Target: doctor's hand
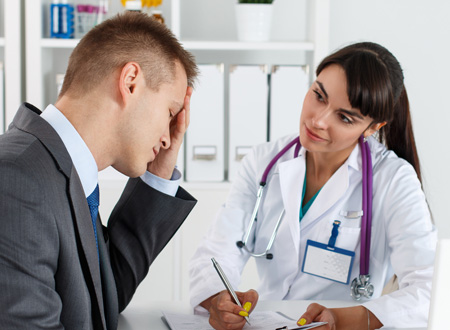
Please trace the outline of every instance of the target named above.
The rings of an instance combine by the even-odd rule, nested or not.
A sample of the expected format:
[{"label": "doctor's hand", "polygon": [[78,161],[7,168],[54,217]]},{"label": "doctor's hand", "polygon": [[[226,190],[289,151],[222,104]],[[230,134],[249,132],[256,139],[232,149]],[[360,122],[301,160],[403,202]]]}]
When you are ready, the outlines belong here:
[{"label": "doctor's hand", "polygon": [[190,119],[190,101],[193,91],[193,87],[187,87],[186,94],[184,100],[183,109],[171,120],[169,128],[170,136],[169,146],[167,149],[162,147],[160,149],[154,160],[148,164],[147,169],[150,172],[155,175],[165,179],[170,179],[176,164],[178,153],[183,141],[184,135],[189,125]]},{"label": "doctor's hand", "polygon": [[209,322],[212,327],[217,330],[233,329],[237,329],[239,330],[243,328],[246,322],[244,316],[248,316],[254,309],[258,300],[259,294],[254,290],[250,290],[246,292],[236,292],[236,294],[241,303],[244,308],[238,306],[228,292],[225,290],[214,296],[213,296],[201,303],[201,306],[209,310],[210,315]]},{"label": "doctor's hand", "polygon": [[343,308],[334,308],[330,309],[316,303],[312,303],[308,307],[306,312],[299,318],[298,323],[300,326],[314,322],[328,322],[328,324],[315,329],[319,330],[334,330],[371,329],[380,329],[383,325],[375,315],[363,306],[359,306]]},{"label": "doctor's hand", "polygon": [[328,322],[328,324],[317,328],[319,330],[337,330],[336,323],[336,317],[332,310],[325,307],[316,303],[313,303],[308,306],[307,310],[299,319],[296,323],[302,326],[306,324],[309,324],[313,322]]}]

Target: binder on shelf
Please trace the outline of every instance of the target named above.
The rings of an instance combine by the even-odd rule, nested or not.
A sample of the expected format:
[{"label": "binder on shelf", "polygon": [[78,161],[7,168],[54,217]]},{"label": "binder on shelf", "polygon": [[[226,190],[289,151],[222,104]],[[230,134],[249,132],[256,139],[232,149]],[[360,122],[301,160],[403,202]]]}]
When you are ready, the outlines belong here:
[{"label": "binder on shelf", "polygon": [[56,75],[56,80],[55,80],[57,88],[57,92],[56,96],[58,97],[60,92],[61,91],[64,80],[65,74],[63,73],[59,73],[57,74]]},{"label": "binder on shelf", "polygon": [[63,38],[65,39],[74,38],[74,5],[67,3],[57,3],[60,1],[55,1],[56,3],[50,4],[50,38]]},{"label": "binder on shelf", "polygon": [[191,102],[190,125],[187,132],[185,141],[186,145],[185,165],[186,181],[224,181],[224,73],[224,64],[200,64],[198,66],[200,71],[199,82],[192,97]]},{"label": "binder on shelf", "polygon": [[267,141],[267,125],[268,81],[267,77],[268,71],[268,66],[246,65],[236,65],[230,67],[229,106],[229,166],[228,177],[230,181],[233,181],[240,166],[242,158],[250,151],[253,146]]},{"label": "binder on shelf", "polygon": [[304,98],[309,88],[309,66],[272,66],[271,79],[271,83],[270,112],[269,116],[270,132],[269,140],[273,141],[283,136],[293,133],[299,132],[299,122]]},{"label": "binder on shelf", "polygon": [[5,124],[5,114],[4,85],[4,75],[3,62],[0,62],[0,134],[4,133],[6,129]]}]

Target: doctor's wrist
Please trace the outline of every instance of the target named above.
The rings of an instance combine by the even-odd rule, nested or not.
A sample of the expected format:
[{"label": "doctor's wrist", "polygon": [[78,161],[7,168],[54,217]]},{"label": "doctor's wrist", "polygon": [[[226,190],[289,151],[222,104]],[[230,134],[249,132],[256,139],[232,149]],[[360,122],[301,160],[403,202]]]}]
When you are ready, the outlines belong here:
[{"label": "doctor's wrist", "polygon": [[372,330],[381,328],[383,325],[373,313],[369,310],[362,306],[354,306],[356,307],[338,308],[334,308],[330,309],[335,316],[336,330],[355,330],[368,329]]},{"label": "doctor's wrist", "polygon": [[367,315],[368,329],[371,330],[378,329],[382,327],[383,327],[383,325],[379,319],[368,309],[364,307],[366,309]]},{"label": "doctor's wrist", "polygon": [[220,292],[206,299],[202,302],[199,305],[204,308],[208,311],[209,311],[211,307],[212,301]]}]

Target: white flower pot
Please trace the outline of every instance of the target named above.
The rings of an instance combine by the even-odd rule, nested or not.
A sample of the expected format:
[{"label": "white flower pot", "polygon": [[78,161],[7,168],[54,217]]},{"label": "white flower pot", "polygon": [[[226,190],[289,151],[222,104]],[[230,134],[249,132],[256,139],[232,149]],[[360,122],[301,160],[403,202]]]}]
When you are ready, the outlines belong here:
[{"label": "white flower pot", "polygon": [[237,24],[238,40],[243,41],[268,41],[270,38],[272,15],[272,4],[236,4],[236,20]]}]

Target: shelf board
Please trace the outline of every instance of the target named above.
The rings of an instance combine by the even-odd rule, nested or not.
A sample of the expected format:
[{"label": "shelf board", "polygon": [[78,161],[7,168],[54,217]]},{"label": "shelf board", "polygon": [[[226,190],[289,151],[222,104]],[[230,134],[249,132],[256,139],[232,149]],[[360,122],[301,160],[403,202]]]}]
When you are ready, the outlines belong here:
[{"label": "shelf board", "polygon": [[305,51],[310,51],[314,50],[314,46],[313,42],[289,41],[254,42],[230,41],[198,41],[182,40],[181,42],[186,49],[191,50],[282,50]]},{"label": "shelf board", "polygon": [[73,39],[53,38],[42,38],[41,41],[41,47],[44,48],[62,48],[71,49],[75,48],[78,43],[81,39]]},{"label": "shelf board", "polygon": [[[181,42],[186,49],[191,50],[231,50],[235,51],[238,50],[263,50],[308,51],[314,51],[314,42],[308,42],[295,41],[289,42],[283,41],[261,42],[252,42],[230,41],[195,41],[187,40]],[[41,47],[46,48],[74,48],[78,43],[80,39],[68,39],[44,38],[41,41]]]}]

